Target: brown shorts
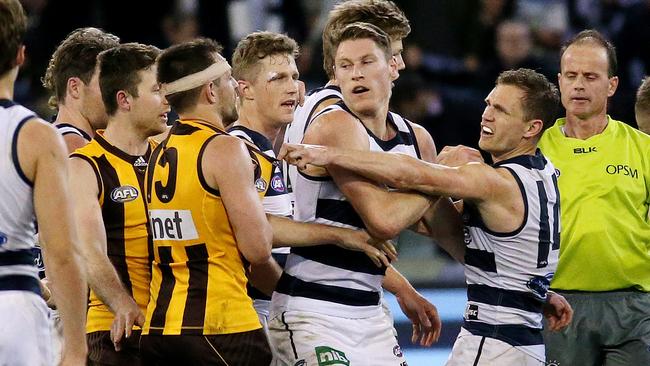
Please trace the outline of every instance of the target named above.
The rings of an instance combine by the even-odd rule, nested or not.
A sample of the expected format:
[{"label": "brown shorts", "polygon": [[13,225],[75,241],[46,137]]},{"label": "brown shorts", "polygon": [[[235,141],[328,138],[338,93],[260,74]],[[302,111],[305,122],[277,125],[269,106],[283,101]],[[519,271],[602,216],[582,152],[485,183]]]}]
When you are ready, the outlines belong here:
[{"label": "brown shorts", "polygon": [[265,366],[270,364],[272,357],[268,342],[263,330],[259,329],[253,331],[221,335],[145,335],[141,337],[142,365],[149,366],[159,366],[184,364],[198,366],[204,365],[235,366]]},{"label": "brown shorts", "polygon": [[114,346],[111,340],[109,331],[100,331],[86,334],[88,345],[88,366],[123,366],[140,365],[140,353],[139,349],[140,335],[141,331],[137,330],[132,332],[131,336],[122,342],[122,348],[119,352],[115,351]]}]

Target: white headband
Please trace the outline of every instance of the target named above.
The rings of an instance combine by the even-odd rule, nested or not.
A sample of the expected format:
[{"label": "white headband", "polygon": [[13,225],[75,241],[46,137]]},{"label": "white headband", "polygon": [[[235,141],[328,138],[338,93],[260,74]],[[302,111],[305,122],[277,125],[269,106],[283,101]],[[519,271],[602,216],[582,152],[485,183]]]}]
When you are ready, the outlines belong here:
[{"label": "white headband", "polygon": [[217,61],[207,68],[199,72],[185,76],[172,82],[163,84],[164,93],[166,96],[172,94],[193,89],[216,79],[220,77],[227,72],[231,68],[227,61],[219,55]]}]

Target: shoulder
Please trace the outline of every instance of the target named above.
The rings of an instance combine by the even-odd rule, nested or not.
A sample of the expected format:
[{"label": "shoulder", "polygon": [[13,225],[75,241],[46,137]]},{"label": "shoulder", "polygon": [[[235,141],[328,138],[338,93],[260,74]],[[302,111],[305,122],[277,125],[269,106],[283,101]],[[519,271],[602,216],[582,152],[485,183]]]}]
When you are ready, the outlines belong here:
[{"label": "shoulder", "polygon": [[336,109],[320,115],[311,123],[305,134],[304,143],[325,144],[339,140],[343,141],[361,139],[367,139],[367,134],[361,121],[356,117],[344,110],[340,109]]},{"label": "shoulder", "polygon": [[24,141],[30,144],[30,149],[39,150],[45,150],[55,148],[61,148],[63,145],[63,141],[61,136],[56,129],[49,123],[37,117],[33,117],[26,120],[20,131],[19,141]]},{"label": "shoulder", "polygon": [[435,161],[437,154],[437,150],[433,139],[431,135],[425,128],[418,124],[405,119],[406,123],[412,128],[420,153],[422,159],[431,162]]}]

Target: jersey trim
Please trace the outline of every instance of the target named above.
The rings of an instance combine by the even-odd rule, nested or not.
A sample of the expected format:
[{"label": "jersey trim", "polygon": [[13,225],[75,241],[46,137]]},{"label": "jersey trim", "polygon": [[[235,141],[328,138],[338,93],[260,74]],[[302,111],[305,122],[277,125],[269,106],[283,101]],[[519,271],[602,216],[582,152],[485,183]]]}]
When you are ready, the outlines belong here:
[{"label": "jersey trim", "polygon": [[[58,124],[54,124],[54,127],[58,129],[59,130],[64,130],[62,131],[61,131],[61,135],[71,134],[75,134],[82,137],[83,138],[88,141],[92,140],[92,137],[86,133],[86,132],[79,128],[71,124],[65,123],[60,123]],[[70,129],[72,130],[66,130],[66,128]]]},{"label": "jersey trim", "polygon": [[417,158],[421,160],[422,159],[419,146],[418,144],[417,137],[413,128],[410,123],[413,123],[405,118],[403,118],[406,125],[412,137],[413,141],[413,145],[417,155]]},{"label": "jersey trim", "polygon": [[12,106],[18,105],[18,104],[11,100],[7,99],[0,99],[0,107],[7,108],[14,107]]},{"label": "jersey trim", "polygon": [[203,144],[198,154],[197,161],[197,171],[198,179],[201,185],[207,192],[216,196],[220,196],[219,190],[212,187],[208,185],[207,181],[205,179],[202,168],[202,158],[205,150],[208,144],[216,137],[222,135],[213,135],[207,139]]},{"label": "jersey trim", "polygon": [[12,158],[13,163],[16,170],[21,179],[29,186],[33,188],[33,183],[26,176],[20,165],[18,157],[17,146],[17,142],[20,131],[27,121],[31,119],[37,117],[34,115],[29,115],[21,120],[17,125],[12,138],[12,146],[11,150]]}]

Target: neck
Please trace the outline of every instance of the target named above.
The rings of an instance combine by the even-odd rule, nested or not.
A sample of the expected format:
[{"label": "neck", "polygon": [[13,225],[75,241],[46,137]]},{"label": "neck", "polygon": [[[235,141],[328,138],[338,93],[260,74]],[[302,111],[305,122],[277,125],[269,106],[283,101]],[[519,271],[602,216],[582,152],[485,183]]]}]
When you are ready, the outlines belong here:
[{"label": "neck", "polygon": [[0,99],[6,99],[13,100],[14,94],[14,89],[15,81],[17,77],[18,67],[11,70],[0,76]]},{"label": "neck", "polygon": [[204,107],[200,105],[192,109],[183,113],[179,113],[180,119],[199,119],[222,130],[225,130],[225,128],[221,115],[215,111],[213,106],[208,106]]},{"label": "neck", "polygon": [[107,127],[104,133],[104,138],[114,146],[126,153],[133,156],[144,155],[149,147],[148,136],[134,127],[134,123],[130,121],[122,116],[117,116],[109,118]]},{"label": "neck", "polygon": [[381,139],[387,139],[392,138],[395,132],[393,128],[387,123],[388,109],[388,104],[386,103],[379,108],[371,112],[365,113],[358,113],[353,111],[361,120],[365,127],[371,131],[376,136]]},{"label": "neck", "polygon": [[501,161],[507,160],[517,156],[526,155],[535,155],[537,147],[536,143],[534,144],[525,144],[518,146],[514,149],[506,152],[500,153],[490,153],[493,161],[495,164]]},{"label": "neck", "polygon": [[82,130],[90,136],[93,137],[95,132],[90,123],[80,112],[79,108],[72,107],[64,105],[59,105],[57,116],[54,124],[66,123],[70,124]]},{"label": "neck", "polygon": [[605,111],[597,115],[582,119],[575,115],[567,114],[566,123],[564,126],[564,134],[568,137],[570,137],[584,140],[601,133],[604,131],[608,123],[608,119]]},{"label": "neck", "polygon": [[280,132],[281,124],[276,124],[269,120],[260,113],[259,109],[251,103],[244,102],[241,107],[238,121],[234,124],[246,127],[263,135],[272,142],[274,142]]}]

